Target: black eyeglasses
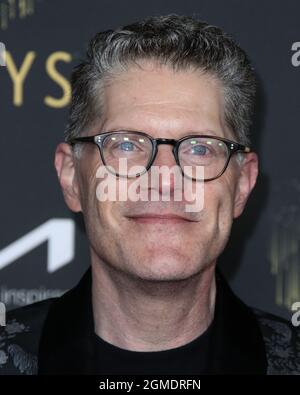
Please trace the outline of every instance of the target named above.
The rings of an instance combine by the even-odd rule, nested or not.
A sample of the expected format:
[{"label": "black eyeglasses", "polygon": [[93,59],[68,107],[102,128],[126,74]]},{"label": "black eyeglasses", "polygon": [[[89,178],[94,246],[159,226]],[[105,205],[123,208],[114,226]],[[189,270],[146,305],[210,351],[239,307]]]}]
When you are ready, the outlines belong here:
[{"label": "black eyeglasses", "polygon": [[[92,136],[72,138],[66,141],[73,146],[78,143],[95,143],[98,147],[102,161],[109,171],[117,176],[130,178],[137,177],[148,171],[152,165],[156,157],[158,150],[158,146],[161,144],[173,145],[172,150],[176,164],[180,167],[182,174],[190,178],[195,181],[211,181],[221,176],[225,171],[232,156],[237,152],[250,153],[250,148],[233,141],[224,138],[207,135],[188,135],[178,140],[162,138],[154,138],[143,132],[133,131],[113,131],[111,132],[106,132]],[[120,160],[127,160],[126,170],[120,170]],[[196,171],[198,167],[203,167],[204,175]],[[140,167],[145,170],[136,171]]]}]

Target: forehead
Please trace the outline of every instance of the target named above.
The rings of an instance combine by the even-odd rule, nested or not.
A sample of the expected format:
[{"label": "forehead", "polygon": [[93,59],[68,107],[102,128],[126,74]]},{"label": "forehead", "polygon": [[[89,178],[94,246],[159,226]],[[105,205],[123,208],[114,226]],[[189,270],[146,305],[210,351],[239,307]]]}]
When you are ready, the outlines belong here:
[{"label": "forehead", "polygon": [[144,62],[137,66],[132,66],[125,71],[112,78],[104,90],[103,125],[104,130],[110,130],[122,128],[133,129],[142,129],[150,132],[154,131],[165,134],[166,130],[176,133],[179,129],[183,131],[194,131],[216,130],[216,134],[224,134],[225,125],[224,118],[222,90],[218,81],[211,76],[197,71],[186,70],[182,71],[174,71],[168,66],[148,62]]}]

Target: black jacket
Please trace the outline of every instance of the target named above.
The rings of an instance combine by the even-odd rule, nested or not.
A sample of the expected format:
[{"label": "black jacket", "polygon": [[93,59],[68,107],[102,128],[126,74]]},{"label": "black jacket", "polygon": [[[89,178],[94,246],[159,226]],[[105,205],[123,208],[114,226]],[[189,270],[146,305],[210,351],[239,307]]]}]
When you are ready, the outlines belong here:
[{"label": "black jacket", "polygon": [[[0,328],[0,374],[87,374],[94,373],[94,360],[93,347],[90,336],[93,330],[92,308],[91,301],[91,273],[89,269],[77,286],[59,298],[50,299],[14,310],[8,313],[7,323],[5,327]],[[212,374],[300,374],[300,329],[292,326],[288,321],[248,307],[235,296],[220,273],[217,273],[217,292],[213,331],[208,372]]]}]

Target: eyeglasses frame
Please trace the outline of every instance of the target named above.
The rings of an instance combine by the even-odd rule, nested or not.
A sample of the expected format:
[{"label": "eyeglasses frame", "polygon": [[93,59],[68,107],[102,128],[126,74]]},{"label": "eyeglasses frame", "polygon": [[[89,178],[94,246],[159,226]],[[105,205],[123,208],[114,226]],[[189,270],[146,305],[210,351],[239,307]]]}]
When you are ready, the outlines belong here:
[{"label": "eyeglasses frame", "polygon": [[92,143],[96,144],[99,150],[101,159],[105,167],[108,166],[104,160],[103,149],[104,151],[103,144],[106,138],[113,133],[116,134],[124,134],[133,133],[148,138],[152,145],[152,155],[144,171],[133,176],[127,176],[114,173],[117,177],[135,178],[145,174],[151,167],[157,155],[159,145],[173,145],[172,152],[174,156],[176,164],[180,167],[183,176],[186,176],[195,181],[201,181],[186,175],[181,167],[178,155],[178,151],[181,143],[191,138],[211,138],[222,142],[227,146],[228,156],[226,162],[222,171],[217,176],[202,180],[205,182],[214,180],[222,176],[228,166],[230,160],[233,155],[238,152],[247,153],[251,152],[251,148],[228,139],[212,135],[188,135],[176,140],[177,139],[159,138],[154,138],[146,133],[139,131],[117,130],[119,131],[100,132],[92,136],[85,136],[66,139],[66,142],[72,146],[78,143]]}]

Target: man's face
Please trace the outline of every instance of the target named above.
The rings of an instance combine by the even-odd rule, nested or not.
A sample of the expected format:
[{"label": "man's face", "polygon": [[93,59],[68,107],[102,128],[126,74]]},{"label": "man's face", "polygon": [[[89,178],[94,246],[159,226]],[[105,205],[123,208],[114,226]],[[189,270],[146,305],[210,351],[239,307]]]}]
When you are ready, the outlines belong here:
[{"label": "man's face", "polygon": [[[228,239],[233,219],[241,214],[247,199],[255,183],[257,172],[257,159],[255,154],[247,154],[242,165],[233,156],[225,173],[218,179],[204,183],[204,207],[200,212],[189,215],[185,211],[186,201],[179,202],[172,199],[175,188],[172,180],[155,187],[149,182],[148,191],[157,187],[160,198],[159,202],[143,201],[110,201],[100,202],[96,195],[96,188],[100,181],[96,176],[97,168],[102,164],[97,146],[90,144],[85,145],[80,159],[74,162],[69,146],[61,144],[56,151],[56,166],[67,204],[74,211],[83,211],[87,233],[92,251],[92,261],[105,263],[136,278],[156,280],[177,280],[184,279],[196,274],[209,265],[213,264],[222,251]],[[89,131],[89,136],[104,131],[114,131],[119,130],[142,131],[154,137],[177,139],[190,134],[208,134],[235,140],[224,122],[223,97],[219,83],[210,76],[190,71],[175,72],[166,66],[159,67],[153,63],[144,62],[141,68],[133,67],[116,78],[104,89],[104,111],[101,123]],[[154,166],[175,166],[175,161],[171,145],[160,145]],[[162,203],[161,199],[164,189],[170,189],[170,201]],[[176,214],[178,218],[158,218],[157,215],[164,217]],[[127,180],[129,185],[134,180]]]}]

